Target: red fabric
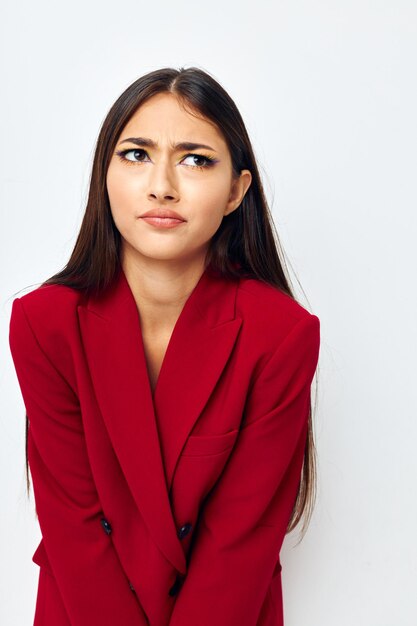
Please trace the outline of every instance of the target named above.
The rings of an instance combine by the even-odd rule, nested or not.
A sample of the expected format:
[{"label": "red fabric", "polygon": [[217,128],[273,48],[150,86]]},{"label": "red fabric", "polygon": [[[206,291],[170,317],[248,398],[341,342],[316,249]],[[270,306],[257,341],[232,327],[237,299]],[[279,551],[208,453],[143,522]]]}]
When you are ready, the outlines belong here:
[{"label": "red fabric", "polygon": [[299,484],[306,437],[311,384],[319,357],[320,320],[287,295],[254,279],[227,280],[205,271],[187,300],[170,339],[154,394],[149,385],[138,310],[123,270],[105,295],[87,298],[72,288],[59,285],[43,286],[13,301],[8,340],[29,421],[28,452],[36,506],[42,538],[32,560],[41,567],[34,626],[275,626],[283,626],[280,551]]}]

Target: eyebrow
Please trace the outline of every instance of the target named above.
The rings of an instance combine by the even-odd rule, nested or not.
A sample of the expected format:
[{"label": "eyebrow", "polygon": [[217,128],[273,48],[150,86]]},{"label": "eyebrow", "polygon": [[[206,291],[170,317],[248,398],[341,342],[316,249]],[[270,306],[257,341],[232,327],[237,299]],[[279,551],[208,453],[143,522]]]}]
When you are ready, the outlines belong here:
[{"label": "eyebrow", "polygon": [[[174,151],[187,150],[194,150],[202,148],[211,150],[215,152],[214,148],[208,145],[200,143],[186,142],[179,142],[175,144],[171,144],[171,146]],[[152,140],[148,138],[142,137],[130,137],[119,142],[119,144],[131,142],[139,146],[144,146],[152,148],[157,148],[158,144]]]}]

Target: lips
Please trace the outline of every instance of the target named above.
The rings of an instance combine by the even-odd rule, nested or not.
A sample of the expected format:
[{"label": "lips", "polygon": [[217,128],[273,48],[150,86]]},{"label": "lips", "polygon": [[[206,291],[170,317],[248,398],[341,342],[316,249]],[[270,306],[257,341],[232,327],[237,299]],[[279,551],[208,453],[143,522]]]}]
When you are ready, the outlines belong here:
[{"label": "lips", "polygon": [[152,209],[140,215],[140,217],[151,217],[166,218],[170,218],[183,221],[186,221],[181,215],[176,212],[172,210],[166,209]]}]

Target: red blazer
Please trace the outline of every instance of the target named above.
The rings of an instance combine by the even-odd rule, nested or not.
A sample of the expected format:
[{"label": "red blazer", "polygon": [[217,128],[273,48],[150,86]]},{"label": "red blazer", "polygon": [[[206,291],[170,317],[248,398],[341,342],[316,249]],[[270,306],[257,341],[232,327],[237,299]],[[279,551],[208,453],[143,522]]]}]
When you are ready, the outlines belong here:
[{"label": "red blazer", "polygon": [[105,296],[86,298],[82,293],[62,285],[42,286],[13,301],[8,340],[29,421],[28,454],[37,513],[42,536],[32,560],[40,566],[34,626],[283,626],[280,551],[299,484],[306,438],[311,384],[316,369],[320,342],[319,319],[281,291],[254,279],[227,280],[205,271],[187,300],[171,336],[153,397],[146,366],[138,309],[123,270]]}]

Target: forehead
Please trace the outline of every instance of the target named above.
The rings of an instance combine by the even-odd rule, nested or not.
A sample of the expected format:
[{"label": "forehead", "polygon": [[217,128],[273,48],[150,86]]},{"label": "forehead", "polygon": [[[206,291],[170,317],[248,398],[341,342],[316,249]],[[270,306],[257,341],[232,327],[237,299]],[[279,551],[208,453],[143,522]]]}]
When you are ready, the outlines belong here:
[{"label": "forehead", "polygon": [[222,134],[216,125],[210,120],[203,118],[199,112],[194,110],[186,102],[185,107],[174,94],[163,93],[153,96],[138,108],[124,128],[120,135],[120,139],[134,135],[139,135],[148,137],[160,144],[167,142],[173,143],[183,141],[208,144],[218,151],[227,151],[227,145]]}]

